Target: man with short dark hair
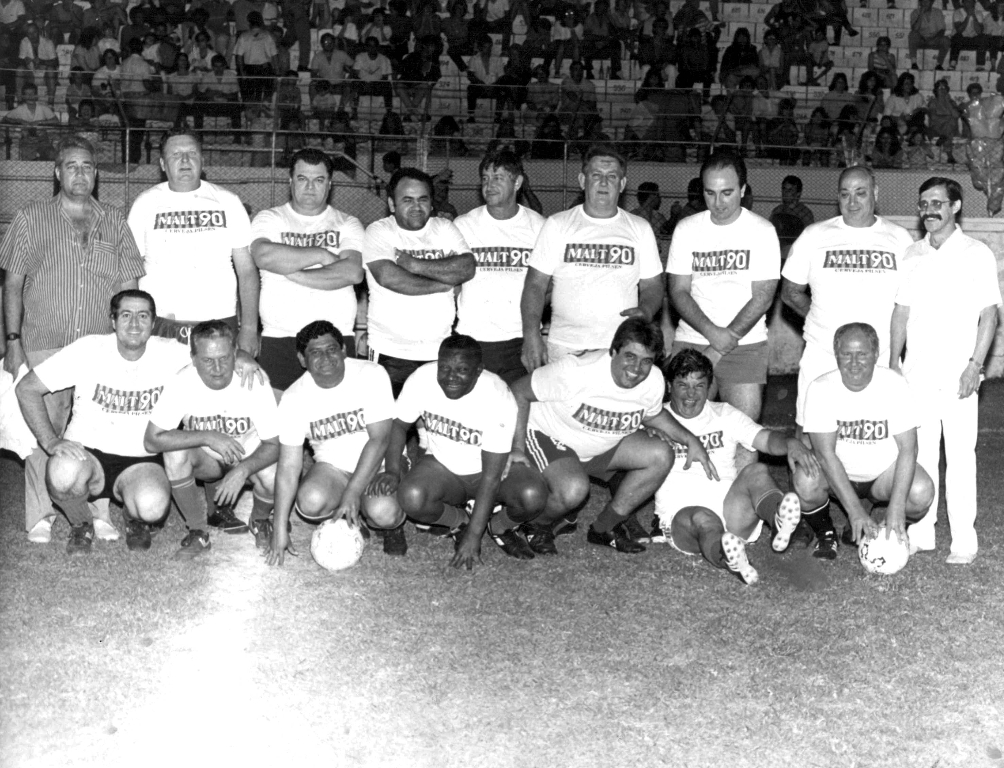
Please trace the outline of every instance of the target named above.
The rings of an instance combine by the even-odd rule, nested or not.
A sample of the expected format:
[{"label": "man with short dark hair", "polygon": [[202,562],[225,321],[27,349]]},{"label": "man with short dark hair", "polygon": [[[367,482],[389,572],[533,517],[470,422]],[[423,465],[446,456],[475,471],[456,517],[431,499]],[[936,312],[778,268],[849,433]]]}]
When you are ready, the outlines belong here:
[{"label": "man with short dark hair", "polygon": [[[620,208],[617,202],[627,183],[626,160],[610,147],[594,146],[586,152],[578,179],[585,196],[584,203],[547,218],[531,255],[521,299],[521,310],[524,341],[522,359],[528,372],[577,351],[604,349],[624,318],[640,318],[651,322],[663,304],[664,284],[655,236],[648,222]],[[550,288],[552,318],[546,346],[541,333],[541,319]]]},{"label": "man with short dark hair", "polygon": [[774,208],[770,215],[770,221],[774,221],[776,216],[785,215],[793,216],[800,221],[803,229],[814,223],[814,214],[800,199],[803,188],[803,181],[796,175],[788,175],[782,180],[781,191],[781,203]]},{"label": "man with short dark hair", "polygon": [[358,116],[358,104],[360,96],[377,96],[383,99],[385,111],[390,113],[393,108],[393,94],[391,80],[393,72],[390,60],[381,52],[378,37],[370,36],[365,39],[365,49],[356,55],[352,65],[351,107],[353,120]]},{"label": "man with short dark hair", "polygon": [[[215,319],[194,325],[191,334],[191,363],[167,383],[151,415],[144,441],[147,450],[162,452],[173,498],[190,529],[175,557],[179,559],[191,559],[211,549],[208,528],[211,524],[229,533],[243,533],[249,529],[233,516],[233,508],[247,481],[254,485],[252,519],[267,519],[272,509],[275,467],[279,455],[277,405],[269,387],[245,389],[234,375],[237,349],[231,325]],[[199,497],[196,481],[206,483],[208,510]]]},{"label": "man with short dark hair", "polygon": [[[93,147],[87,140],[75,135],[66,137],[59,146],[54,172],[60,191],[49,201],[30,203],[16,212],[0,246],[0,267],[4,268],[3,309],[7,350],[3,368],[15,378],[23,365],[32,368],[73,342],[89,334],[106,334],[113,328],[108,313],[108,300],[120,290],[135,288],[144,271],[141,257],[121,209],[99,203],[93,195],[98,175]],[[31,542],[48,543],[54,514],[44,480],[46,454],[37,448],[25,463],[25,523]],[[72,395],[68,390],[49,393],[44,399],[49,419],[57,437],[63,433],[70,415]],[[100,512],[95,526],[98,538],[118,538],[106,512]]]},{"label": "man with short dark hair", "polygon": [[320,150],[309,148],[298,151],[290,161],[290,200],[283,205],[260,212],[253,219],[251,233],[251,254],[261,274],[260,313],[262,329],[260,361],[276,390],[285,390],[303,374],[295,337],[301,328],[318,318],[330,321],[345,338],[348,357],[355,357],[354,329],[357,307],[355,288],[363,279],[362,254],[364,231],[359,220],[334,208],[328,203],[333,167],[330,157]]},{"label": "man with short dark hair", "polygon": [[928,514],[909,528],[912,550],[934,550],[940,446],[944,436],[946,466],[945,483],[952,548],[946,562],[963,566],[974,562],[979,547],[975,526],[977,510],[976,461],[978,390],[994,334],[1002,301],[996,258],[988,246],[963,233],[957,222],[962,206],[962,188],[954,179],[931,177],[920,186],[918,208],[927,235],[910,246],[906,254],[917,262],[897,292],[891,327],[890,366],[899,371],[904,347],[907,353],[901,370],[922,407],[918,422],[918,461],[933,476],[933,500]]},{"label": "man with short dark hair", "polygon": [[450,220],[432,216],[432,179],[421,170],[402,167],[392,176],[388,185],[388,204],[392,215],[372,223],[366,230],[362,254],[369,287],[368,324],[369,359],[387,368],[396,397],[407,378],[423,364],[436,359],[440,343],[450,334],[455,317],[454,289],[474,277],[476,261],[461,233]]},{"label": "man with short dark hair", "polygon": [[648,221],[657,237],[661,235],[668,220],[659,211],[662,200],[658,183],[652,182],[642,182],[638,188],[636,196],[639,206],[630,213]]}]

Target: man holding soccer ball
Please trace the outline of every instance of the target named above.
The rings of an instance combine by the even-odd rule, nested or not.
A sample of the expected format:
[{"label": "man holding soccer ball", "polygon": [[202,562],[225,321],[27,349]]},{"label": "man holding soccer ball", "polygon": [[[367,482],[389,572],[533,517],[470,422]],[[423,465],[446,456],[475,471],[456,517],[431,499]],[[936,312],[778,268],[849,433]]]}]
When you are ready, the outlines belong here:
[{"label": "man holding soccer ball", "polygon": [[917,462],[917,427],[921,419],[905,379],[895,371],[876,365],[880,352],[879,336],[873,327],[864,323],[847,323],[835,331],[834,348],[838,369],[816,378],[807,389],[803,426],[823,470],[818,487],[802,489],[803,517],[818,537],[828,535],[831,524],[828,512],[830,495],[837,497],[847,514],[854,540],[859,543],[878,535],[883,518],[882,512],[867,514],[862,505],[862,499],[885,506],[884,515],[885,536],[895,535],[906,541],[906,525],[924,517],[935,495],[931,476]]}]

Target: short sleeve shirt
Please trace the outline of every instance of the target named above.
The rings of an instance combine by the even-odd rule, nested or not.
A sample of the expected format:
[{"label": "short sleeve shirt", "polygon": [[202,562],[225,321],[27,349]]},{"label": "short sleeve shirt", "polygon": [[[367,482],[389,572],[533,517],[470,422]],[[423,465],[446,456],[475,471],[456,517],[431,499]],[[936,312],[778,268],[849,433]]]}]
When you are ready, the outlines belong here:
[{"label": "short sleeve shirt", "polygon": [[278,433],[277,405],[270,387],[258,384],[249,390],[241,384],[240,377],[235,374],[228,386],[220,390],[212,390],[204,384],[194,366],[188,365],[168,381],[149,420],[161,429],[173,430],[181,427],[186,430],[218,431],[240,442],[247,456],[257,449],[262,441],[277,437]]},{"label": "short sleeve shirt", "polygon": [[796,284],[808,285],[811,291],[811,303],[804,327],[805,343],[832,356],[834,332],[847,322],[867,322],[877,331],[880,341],[880,361],[888,358],[890,322],[896,294],[909,269],[906,254],[914,240],[904,228],[877,216],[873,226],[860,228],[847,226],[840,215],[807,228],[792,246],[782,272],[784,278]]},{"label": "short sleeve shirt", "polygon": [[520,302],[529,259],[545,219],[530,208],[519,206],[515,217],[504,220],[493,219],[485,205],[457,218],[454,222],[473,252],[477,262],[475,277],[463,285],[458,300],[458,319],[457,332],[468,335],[480,341],[497,342],[522,337]]},{"label": "short sleeve shirt", "polygon": [[552,277],[552,320],[548,339],[561,346],[578,350],[608,348],[616,330],[624,319],[620,314],[625,309],[637,307],[639,302],[638,284],[640,280],[659,276],[662,270],[656,239],[648,222],[621,209],[611,218],[594,218],[585,213],[583,205],[550,216],[544,223],[528,265]]},{"label": "short sleeve shirt", "polygon": [[330,389],[319,387],[308,372],[303,375],[286,390],[279,405],[279,440],[282,445],[299,446],[307,439],[317,459],[349,473],[354,472],[363,449],[370,438],[366,427],[394,418],[395,406],[388,374],[380,365],[367,361],[345,358],[345,374],[341,383]]},{"label": "short sleeve shirt", "polygon": [[[721,226],[714,224],[708,211],[687,217],[678,224],[671,244],[666,271],[671,274],[692,276],[691,296],[710,321],[720,327],[727,326],[752,296],[752,282],[780,279],[780,246],[774,227],[765,219],[745,209],[741,209],[739,218],[729,225]],[[707,340],[685,320],[680,320],[675,340],[696,344],[708,344]],[[741,340],[741,345],[767,341],[766,318],[762,317]]]},{"label": "short sleeve shirt", "polygon": [[407,296],[380,285],[373,276],[370,266],[373,262],[384,260],[395,262],[402,252],[419,259],[439,259],[470,252],[470,248],[455,225],[447,219],[432,217],[420,231],[405,230],[398,226],[392,215],[373,223],[366,229],[362,254],[369,288],[368,323],[369,344],[376,352],[408,360],[433,360],[437,358],[439,345],[450,333],[455,317],[454,293],[450,291],[421,296]]},{"label": "short sleeve shirt", "polygon": [[[717,469],[722,487],[728,488],[736,478],[735,458],[736,447],[740,445],[750,451],[755,450],[753,442],[763,428],[740,410],[725,402],[714,402],[709,400],[699,415],[687,420],[670,410],[674,418],[701,440],[702,444]],[[684,469],[687,459],[687,447],[674,442],[675,461],[668,479],[675,489],[684,483],[688,487],[717,482],[708,479],[701,464],[694,461],[688,469]]]},{"label": "short sleeve shirt", "polygon": [[420,416],[424,421],[429,443],[428,452],[453,473],[459,475],[471,475],[482,471],[482,451],[508,454],[512,447],[516,418],[516,402],[511,392],[501,377],[483,370],[471,392],[456,400],[448,399],[437,381],[438,364],[434,362],[421,366],[406,381],[397,402],[396,413],[398,418],[407,423],[414,423]]},{"label": "short sleeve shirt", "polygon": [[193,192],[172,192],[165,181],[140,194],[132,205],[128,221],[144,259],[146,274],[138,286],[154,296],[160,317],[171,315],[182,321],[198,321],[231,317],[237,313],[237,280],[232,261],[232,251],[249,247],[251,240],[250,221],[243,205],[236,195],[212,183],[204,181]]},{"label": "short sleeve shirt", "polygon": [[896,461],[899,451],[894,437],[918,426],[918,412],[906,380],[898,373],[887,368],[876,366],[871,384],[859,392],[852,392],[843,384],[839,370],[832,371],[814,380],[809,386],[806,398],[804,432],[809,433],[837,433],[836,454],[850,480],[866,482],[876,478]]},{"label": "short sleeve shirt", "polygon": [[352,65],[353,69],[358,73],[360,80],[365,82],[378,81],[389,77],[392,73],[392,67],[388,58],[382,54],[378,54],[375,59],[371,59],[367,53],[361,53],[356,56]]},{"label": "short sleeve shirt", "polygon": [[[260,314],[264,337],[293,337],[302,327],[315,320],[323,319],[331,321],[346,338],[354,332],[357,304],[354,286],[346,286],[330,291],[298,285],[287,276],[261,269]],[[359,220],[329,206],[320,215],[308,216],[296,213],[290,203],[259,212],[252,221],[251,242],[261,238],[288,246],[325,248],[334,255],[348,250],[362,252],[364,230]]]},{"label": "short sleeve shirt", "polygon": [[351,56],[344,51],[335,49],[332,53],[330,60],[322,50],[316,53],[311,61],[310,68],[318,73],[318,77],[332,83],[338,83],[346,80],[346,68],[351,68],[354,62]]},{"label": "short sleeve shirt", "polygon": [[128,361],[119,353],[114,333],[82,337],[32,369],[50,392],[74,387],[72,416],[63,437],[106,453],[128,456],[150,456],[142,441],[152,412],[158,403],[166,384],[190,360],[187,347],[173,340],[151,337],[142,356],[137,361]]},{"label": "short sleeve shirt", "polygon": [[539,431],[568,446],[585,462],[617,446],[624,438],[640,429],[644,422],[660,413],[665,387],[663,374],[654,366],[648,377],[634,388],[621,388],[614,381],[610,370],[611,358],[608,350],[595,350],[565,357],[535,370],[530,382],[537,401],[530,404],[528,428]]}]

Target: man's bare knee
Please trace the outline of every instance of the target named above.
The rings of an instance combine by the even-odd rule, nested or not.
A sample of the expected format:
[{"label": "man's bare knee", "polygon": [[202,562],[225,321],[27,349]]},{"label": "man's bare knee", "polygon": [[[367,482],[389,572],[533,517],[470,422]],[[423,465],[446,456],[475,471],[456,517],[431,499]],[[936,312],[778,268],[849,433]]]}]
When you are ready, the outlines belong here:
[{"label": "man's bare knee", "polygon": [[86,493],[92,470],[89,462],[61,456],[54,456],[49,458],[46,469],[46,483],[52,497],[57,500],[62,500],[70,497],[82,495]]},{"label": "man's bare knee", "polygon": [[362,511],[366,519],[373,527],[381,529],[393,529],[401,525],[405,519],[405,514],[394,495],[382,496],[363,496]]}]

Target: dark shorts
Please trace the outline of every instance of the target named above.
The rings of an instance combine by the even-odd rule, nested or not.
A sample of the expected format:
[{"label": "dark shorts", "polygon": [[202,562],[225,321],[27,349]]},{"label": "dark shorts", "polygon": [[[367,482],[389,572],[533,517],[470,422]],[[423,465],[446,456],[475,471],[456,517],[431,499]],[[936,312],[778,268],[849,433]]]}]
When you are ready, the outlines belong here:
[{"label": "dark shorts", "polygon": [[[203,321],[180,321],[172,319],[157,317],[154,322],[153,335],[165,338],[172,338],[184,344],[189,346],[191,330],[194,326]],[[230,326],[236,336],[239,329],[236,315],[219,319]]]},{"label": "dark shorts", "polygon": [[497,342],[479,342],[482,348],[484,368],[489,371],[498,375],[509,385],[528,374],[521,360],[523,341],[521,337],[505,341]]},{"label": "dark shorts", "polygon": [[[766,384],[769,358],[768,342],[761,342],[756,344],[741,345],[722,358],[714,368],[715,379],[720,384]],[[673,342],[672,356],[684,349],[693,349],[703,353],[709,348],[707,345],[684,342]]]},{"label": "dark shorts", "polygon": [[384,367],[390,377],[394,398],[398,397],[407,378],[420,367],[430,361],[419,361],[402,359],[379,353],[370,347],[368,353],[368,359]]},{"label": "dark shorts", "polygon": [[584,462],[576,452],[566,445],[555,440],[545,433],[527,428],[527,456],[542,474],[549,464],[562,459],[573,458],[579,461],[586,473],[591,477],[608,482],[615,474],[616,470],[607,469],[620,443],[605,452]]},{"label": "dark shorts", "polygon": [[877,478],[869,481],[850,481],[851,485],[859,499],[872,499],[871,492]]},{"label": "dark shorts", "polygon": [[[297,354],[295,337],[268,337],[262,336],[259,355],[259,363],[268,376],[272,387],[284,391],[305,373],[305,369],[301,366]],[[347,357],[355,357],[355,338],[350,334],[344,340]]]},{"label": "dark shorts", "polygon": [[131,467],[140,464],[152,464],[162,467],[163,463],[162,454],[156,454],[152,456],[128,456],[106,453],[94,448],[86,447],[87,451],[94,455],[103,470],[105,482],[103,488],[96,494],[90,495],[89,500],[106,499],[114,499],[114,487],[120,475]]}]

